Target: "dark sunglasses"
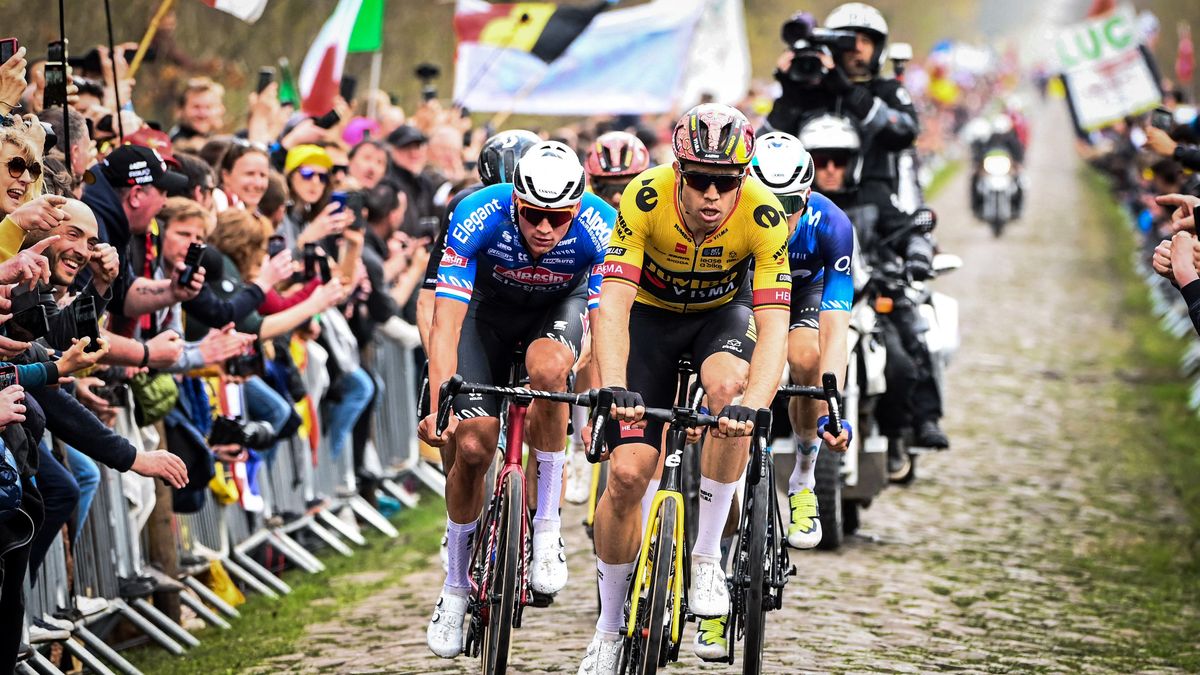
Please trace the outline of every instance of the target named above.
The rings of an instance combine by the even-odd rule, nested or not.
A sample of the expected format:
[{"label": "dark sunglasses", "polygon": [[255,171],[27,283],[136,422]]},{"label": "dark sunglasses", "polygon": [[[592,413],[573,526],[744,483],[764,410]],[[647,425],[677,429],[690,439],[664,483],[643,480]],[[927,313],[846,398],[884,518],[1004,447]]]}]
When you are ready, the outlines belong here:
[{"label": "dark sunglasses", "polygon": [[320,182],[324,183],[328,182],[329,177],[327,173],[316,170],[310,167],[300,167],[297,171],[303,180],[310,180],[316,177]]},{"label": "dark sunglasses", "polygon": [[574,218],[574,208],[548,209],[521,203],[518,206],[518,212],[521,218],[527,222],[536,226],[544,220],[548,221],[553,229],[568,225]]},{"label": "dark sunglasses", "polygon": [[737,189],[742,183],[744,179],[744,174],[732,175],[721,175],[698,172],[684,171],[680,171],[685,184],[689,187],[702,193],[706,192],[710,186],[715,186],[718,193],[725,193]]},{"label": "dark sunglasses", "polygon": [[339,164],[331,166],[331,173],[334,174],[344,173],[348,173],[349,169],[349,166],[344,164]]},{"label": "dark sunglasses", "polygon": [[804,195],[795,194],[791,195],[776,195],[785,213],[790,215],[800,213],[802,215],[806,208],[807,202]]},{"label": "dark sunglasses", "polygon": [[627,187],[629,183],[626,181],[593,181],[592,186],[593,192],[597,195],[603,197],[609,197],[623,192]]},{"label": "dark sunglasses", "polygon": [[9,175],[14,179],[19,179],[27,171],[35,181],[42,175],[42,167],[40,163],[36,162],[29,163],[22,157],[12,157],[7,163]]},{"label": "dark sunglasses", "polygon": [[849,162],[849,156],[844,154],[829,154],[813,153],[812,157],[815,168],[820,169],[826,168],[828,164],[832,163],[836,168],[844,168]]}]

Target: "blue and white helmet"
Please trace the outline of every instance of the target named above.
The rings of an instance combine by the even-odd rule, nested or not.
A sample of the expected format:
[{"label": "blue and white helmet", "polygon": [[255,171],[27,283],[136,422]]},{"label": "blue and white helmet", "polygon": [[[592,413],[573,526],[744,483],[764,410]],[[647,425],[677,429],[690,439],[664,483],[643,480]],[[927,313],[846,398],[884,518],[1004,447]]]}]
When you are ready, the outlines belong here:
[{"label": "blue and white helmet", "polygon": [[751,173],[775,195],[790,195],[805,194],[811,187],[815,176],[815,172],[811,156],[799,139],[785,132],[773,131],[760,136],[757,140],[755,155],[750,165]]},{"label": "blue and white helmet", "polygon": [[544,141],[530,148],[517,163],[513,178],[515,195],[525,202],[543,208],[561,208],[573,206],[580,202],[585,188],[584,169],[575,152],[563,143],[555,141]]}]

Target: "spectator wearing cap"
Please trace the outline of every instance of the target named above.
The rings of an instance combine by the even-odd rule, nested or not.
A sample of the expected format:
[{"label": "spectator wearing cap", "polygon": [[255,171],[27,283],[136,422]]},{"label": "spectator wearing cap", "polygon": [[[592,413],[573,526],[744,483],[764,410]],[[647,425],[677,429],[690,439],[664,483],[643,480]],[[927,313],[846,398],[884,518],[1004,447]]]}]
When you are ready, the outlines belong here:
[{"label": "spectator wearing cap", "polygon": [[428,139],[421,131],[411,125],[402,125],[396,129],[387,137],[392,163],[388,179],[401,192],[407,195],[407,207],[403,224],[401,230],[408,234],[415,235],[421,231],[420,224],[422,218],[436,217],[438,213],[434,205],[434,196],[437,188],[424,172],[428,162]]},{"label": "spectator wearing cap", "polygon": [[[204,283],[203,272],[197,273],[189,286],[180,286],[175,279],[152,280],[154,246],[150,242],[152,220],[166,202],[166,191],[186,189],[186,176],[167,170],[166,163],[153,149],[128,144],[115,150],[86,174],[83,200],[95,213],[99,226],[99,238],[117,249],[120,259],[121,272],[112,286],[112,299],[109,306],[119,332],[129,336],[133,330],[133,322],[178,302],[194,298]],[[177,336],[167,332],[144,344],[113,335],[109,361],[123,365],[168,367],[179,358],[182,348]],[[75,284],[80,287],[90,279],[90,275],[81,274]],[[139,262],[144,272],[138,275],[134,270]]]},{"label": "spectator wearing cap", "polygon": [[338,235],[353,222],[353,214],[341,208],[339,203],[331,202],[332,184],[330,171],[333,163],[326,149],[316,145],[304,144],[292,148],[287,154],[284,168],[285,179],[292,204],[278,230],[290,247],[298,248],[308,243],[317,243],[331,236]]}]

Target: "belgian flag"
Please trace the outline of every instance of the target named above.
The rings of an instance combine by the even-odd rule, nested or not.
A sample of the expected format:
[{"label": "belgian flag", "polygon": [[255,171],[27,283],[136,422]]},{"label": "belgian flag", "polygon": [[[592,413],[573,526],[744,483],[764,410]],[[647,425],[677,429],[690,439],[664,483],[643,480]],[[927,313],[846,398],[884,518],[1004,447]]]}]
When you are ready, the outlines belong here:
[{"label": "belgian flag", "polygon": [[592,4],[575,6],[560,6],[553,3],[534,2],[483,4],[460,2],[454,21],[459,42],[472,42],[528,52],[549,64],[559,58],[599,13],[616,4],[617,0],[601,0]]}]

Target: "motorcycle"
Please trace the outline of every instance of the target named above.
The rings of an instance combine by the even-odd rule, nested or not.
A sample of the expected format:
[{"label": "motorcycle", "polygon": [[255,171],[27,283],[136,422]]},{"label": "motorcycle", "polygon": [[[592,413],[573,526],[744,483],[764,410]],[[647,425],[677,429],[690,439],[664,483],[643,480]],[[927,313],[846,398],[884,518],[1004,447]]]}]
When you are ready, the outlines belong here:
[{"label": "motorcycle", "polygon": [[1019,187],[1012,156],[1005,150],[991,149],[983,156],[982,169],[975,181],[976,196],[973,201],[976,206],[976,216],[990,225],[995,237],[1000,237],[1006,224],[1015,218],[1015,202]]}]

